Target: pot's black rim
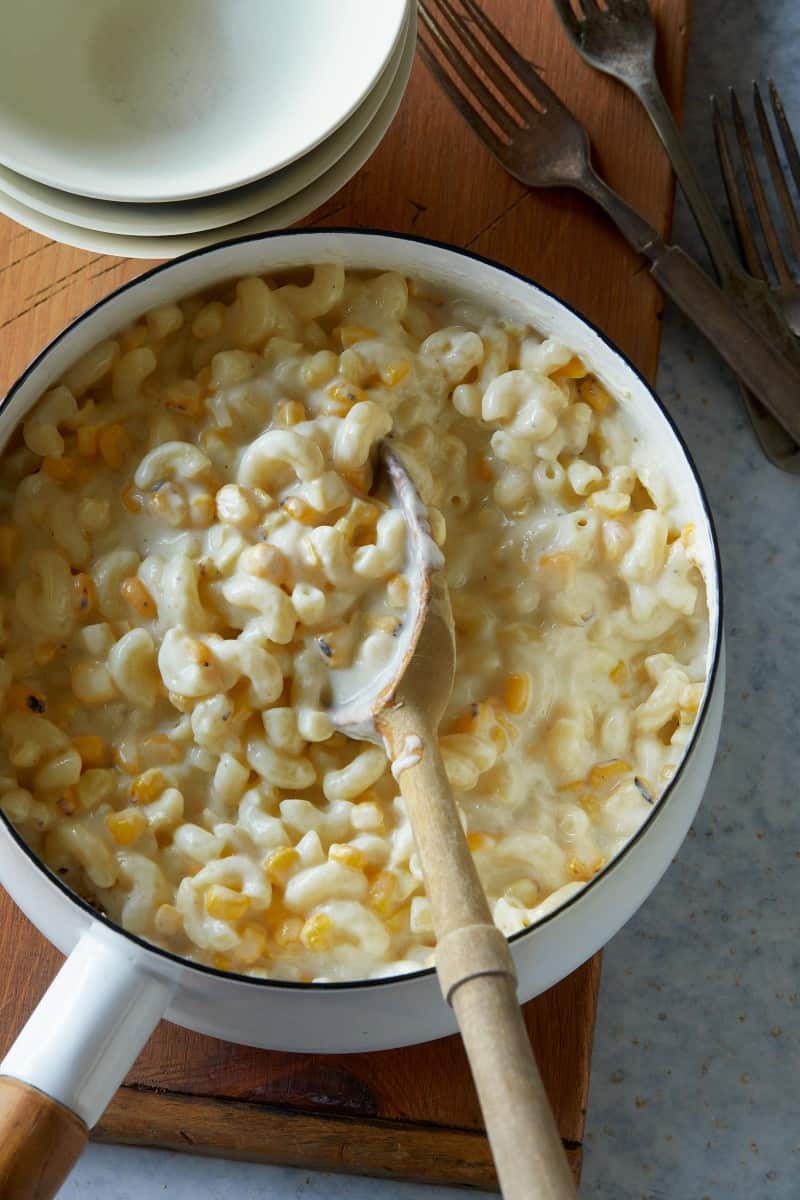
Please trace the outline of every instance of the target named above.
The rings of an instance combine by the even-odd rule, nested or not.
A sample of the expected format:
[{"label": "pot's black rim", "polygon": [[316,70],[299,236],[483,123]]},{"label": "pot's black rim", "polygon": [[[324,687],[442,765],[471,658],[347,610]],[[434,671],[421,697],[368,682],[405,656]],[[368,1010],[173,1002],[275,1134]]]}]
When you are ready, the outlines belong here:
[{"label": "pot's black rim", "polygon": [[[529,285],[569,311],[595,333],[638,379],[661,413],[684,454],[697,487],[711,539],[718,594],[718,617],[713,656],[702,704],[696,720],[689,747],[651,814],[622,850],[577,893],[531,927],[512,934],[508,941],[514,945],[545,927],[584,898],[628,856],[658,820],[693,757],[708,714],[710,698],[714,690],[721,657],[723,621],[722,571],[718,539],[706,492],[692,456],[680,431],[652,387],[628,357],[592,322],[571,305],[528,276],[484,256],[443,241],[374,228],[333,227],[276,231],[231,239],[198,249],[155,267],[116,289],[77,317],[33,359],[11,387],[0,405],[0,413],[54,348],[93,315],[125,293],[173,267],[244,243],[258,244],[279,238],[345,235],[357,237],[374,236],[445,250],[489,267]],[[436,973],[432,966],[400,975],[350,981],[308,982],[256,978],[198,963],[165,950],[128,931],[99,912],[64,884],[31,850],[0,809],[0,820],[17,846],[57,889],[89,916],[146,951],[182,968],[259,988],[299,991],[357,991],[407,983]]]}]

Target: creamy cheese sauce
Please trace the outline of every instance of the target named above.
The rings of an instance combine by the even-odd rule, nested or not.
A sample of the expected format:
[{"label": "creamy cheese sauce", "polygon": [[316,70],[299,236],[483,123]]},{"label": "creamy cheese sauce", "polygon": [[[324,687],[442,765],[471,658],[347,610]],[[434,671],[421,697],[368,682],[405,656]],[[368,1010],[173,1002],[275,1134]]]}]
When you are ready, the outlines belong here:
[{"label": "creamy cheese sauce", "polygon": [[0,470],[0,806],[51,869],[125,928],[185,956],[229,970],[300,981],[356,978],[407,971],[432,962],[434,939],[421,873],[397,781],[423,749],[408,739],[391,770],[384,748],[335,734],[327,710],[336,671],[363,682],[388,669],[407,628],[410,605],[405,522],[372,488],[377,443],[390,436],[413,477],[444,560],[456,628],[456,680],[440,733],[441,751],[496,923],[508,935],[534,923],[591,879],[641,826],[682,758],[703,693],[708,646],[702,539],[681,517],[681,499],[619,403],[569,350],[529,328],[394,273],[348,276],[335,263],[294,278],[243,280],[150,313],[77,363],[39,403],[5,451]]}]

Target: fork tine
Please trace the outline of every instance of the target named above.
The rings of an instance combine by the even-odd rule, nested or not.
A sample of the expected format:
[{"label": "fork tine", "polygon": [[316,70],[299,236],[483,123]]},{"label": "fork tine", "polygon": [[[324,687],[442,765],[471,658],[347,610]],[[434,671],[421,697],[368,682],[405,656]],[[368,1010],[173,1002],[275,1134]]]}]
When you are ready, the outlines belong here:
[{"label": "fork tine", "polygon": [[426,28],[440,50],[470,93],[493,119],[500,130],[509,137],[520,128],[512,119],[509,113],[488,89],[448,36],[428,6],[420,0],[419,11]]},{"label": "fork tine", "polygon": [[451,25],[474,58],[485,71],[487,75],[494,83],[500,93],[517,112],[521,119],[529,121],[537,116],[537,111],[516,85],[512,78],[503,71],[471,30],[468,23],[459,19],[449,0],[438,0],[439,6],[446,15]]},{"label": "fork tine", "polygon": [[800,223],[783,172],[757,83],[753,83],[753,101],[764,151],[772,178],[773,185],[783,213],[792,246],[796,255],[800,258]]},{"label": "fork tine", "polygon": [[463,6],[483,32],[503,60],[516,71],[521,81],[542,105],[545,112],[549,108],[561,110],[570,117],[571,115],[541,78],[538,72],[508,41],[478,5],[472,0],[462,0]]},{"label": "fork tine", "polygon": [[578,18],[573,9],[569,0],[553,0],[555,7],[567,34],[576,42],[580,41],[581,31],[581,27],[585,21]]},{"label": "fork tine", "polygon": [[767,274],[759,253],[753,230],[736,176],[726,132],[716,98],[711,96],[712,123],[717,153],[730,211],[749,271],[754,276],[767,282]]},{"label": "fork tine", "polygon": [[[504,146],[491,128],[472,106],[441,65],[424,40],[420,37],[418,47],[421,57],[441,88],[443,89],[462,116],[484,142],[495,157],[502,161]],[[420,6],[420,13],[424,21],[424,10]]]},{"label": "fork tine", "polygon": [[741,152],[745,171],[761,228],[779,281],[783,285],[790,285],[792,281],[780,244],[778,236],[766,196],[758,172],[748,132],[735,90],[731,87],[730,95],[734,126]]},{"label": "fork tine", "polygon": [[790,126],[786,116],[782,101],[774,81],[769,80],[769,87],[773,112],[777,123],[787,160],[798,192],[800,192],[800,154]]}]

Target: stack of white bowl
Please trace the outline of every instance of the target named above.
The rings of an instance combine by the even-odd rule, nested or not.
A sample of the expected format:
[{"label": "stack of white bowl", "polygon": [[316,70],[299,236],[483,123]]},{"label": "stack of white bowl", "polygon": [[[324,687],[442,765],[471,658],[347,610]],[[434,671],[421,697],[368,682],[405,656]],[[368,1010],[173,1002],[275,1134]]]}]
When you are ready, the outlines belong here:
[{"label": "stack of white bowl", "polygon": [[415,0],[24,0],[0,0],[0,212],[54,240],[95,252],[142,258],[169,258],[221,240],[290,226],[321,205],[353,176],[379,145],[396,112],[410,76],[416,37]]}]

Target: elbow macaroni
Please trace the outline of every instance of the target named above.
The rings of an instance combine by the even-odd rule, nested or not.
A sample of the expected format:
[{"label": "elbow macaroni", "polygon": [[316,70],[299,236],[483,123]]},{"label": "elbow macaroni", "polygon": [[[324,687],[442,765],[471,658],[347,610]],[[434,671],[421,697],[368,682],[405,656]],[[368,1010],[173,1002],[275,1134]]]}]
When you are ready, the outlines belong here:
[{"label": "elbow macaroni", "polygon": [[708,621],[694,530],[679,526],[668,479],[636,439],[613,398],[566,346],[391,272],[367,278],[326,263],[304,280],[244,279],[211,295],[161,307],[78,361],[29,414],[2,457],[0,584],[4,655],[0,660],[0,808],[64,881],[126,928],[187,957],[228,970],[303,982],[396,974],[432,963],[434,932],[409,823],[383,750],[336,734],[325,711],[330,668],[376,673],[391,655],[408,606],[404,521],[372,492],[376,444],[391,435],[430,511],[434,540],[444,548],[457,635],[457,678],[440,736],[444,762],[497,924],[508,935],[535,923],[590,880],[638,829],[681,760],[703,692]]}]

